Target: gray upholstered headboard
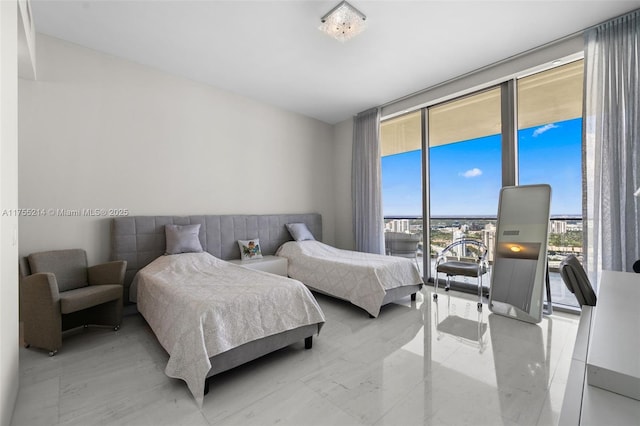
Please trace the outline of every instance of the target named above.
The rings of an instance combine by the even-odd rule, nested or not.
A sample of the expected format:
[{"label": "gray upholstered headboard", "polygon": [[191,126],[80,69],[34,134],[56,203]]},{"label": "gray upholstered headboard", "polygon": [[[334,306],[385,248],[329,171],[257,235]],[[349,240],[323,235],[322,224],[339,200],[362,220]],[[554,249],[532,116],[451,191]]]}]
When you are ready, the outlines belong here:
[{"label": "gray upholstered headboard", "polygon": [[164,225],[169,224],[201,224],[199,237],[204,250],[223,260],[240,259],[240,253],[237,240],[260,238],[261,252],[266,255],[272,255],[281,244],[292,239],[284,224],[295,222],[305,222],[317,240],[322,240],[322,219],[320,214],[248,215],[210,215],[188,216],[136,216],[113,218],[111,226],[111,260],[127,260],[127,269],[125,279],[125,300],[129,300],[128,290],[136,272],[158,257],[164,254],[166,246]]}]

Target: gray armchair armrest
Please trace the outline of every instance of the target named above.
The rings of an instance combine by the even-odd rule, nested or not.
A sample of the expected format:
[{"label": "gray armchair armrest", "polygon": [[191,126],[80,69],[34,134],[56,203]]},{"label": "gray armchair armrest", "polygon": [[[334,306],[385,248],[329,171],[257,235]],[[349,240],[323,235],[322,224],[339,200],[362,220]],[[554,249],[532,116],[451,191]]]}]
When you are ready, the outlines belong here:
[{"label": "gray armchair armrest", "polygon": [[126,261],[122,260],[118,260],[97,265],[88,268],[88,281],[89,285],[94,285],[117,284],[123,285],[126,268]]},{"label": "gray armchair armrest", "polygon": [[21,313],[24,320],[24,340],[28,344],[48,349],[55,352],[61,345],[61,324],[60,297],[56,279],[54,273],[37,273],[21,278],[20,283],[20,303]]},{"label": "gray armchair armrest", "polygon": [[25,302],[27,302],[31,305],[44,303],[49,304],[56,304],[60,301],[59,291],[55,276],[53,273],[36,273],[22,278],[20,285],[21,289],[21,296]]}]

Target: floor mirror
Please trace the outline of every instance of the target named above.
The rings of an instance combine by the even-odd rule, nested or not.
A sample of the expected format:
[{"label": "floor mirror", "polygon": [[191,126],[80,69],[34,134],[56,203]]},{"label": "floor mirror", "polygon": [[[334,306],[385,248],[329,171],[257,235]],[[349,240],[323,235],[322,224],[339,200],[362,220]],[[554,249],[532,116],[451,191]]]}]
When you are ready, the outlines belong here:
[{"label": "floor mirror", "polygon": [[543,294],[546,283],[547,267],[547,249],[550,212],[551,186],[544,184],[534,185],[503,187],[500,193],[496,238],[489,299],[489,308],[494,313],[537,324],[542,318]]}]

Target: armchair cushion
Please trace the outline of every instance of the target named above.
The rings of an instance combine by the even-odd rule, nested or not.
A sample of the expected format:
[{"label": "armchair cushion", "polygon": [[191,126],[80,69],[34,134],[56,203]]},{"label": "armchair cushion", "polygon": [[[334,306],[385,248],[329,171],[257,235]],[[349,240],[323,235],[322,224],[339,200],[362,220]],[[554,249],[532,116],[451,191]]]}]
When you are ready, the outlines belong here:
[{"label": "armchair cushion", "polygon": [[437,266],[437,272],[444,273],[451,276],[457,276],[478,277],[479,274],[484,275],[487,271],[484,265],[480,266],[480,271],[478,264],[469,262],[457,261],[448,261]]},{"label": "armchair cushion", "polygon": [[61,313],[66,314],[74,312],[114,300],[121,298],[123,293],[123,286],[119,284],[106,285],[92,286],[79,288],[60,293]]},{"label": "armchair cushion", "polygon": [[49,272],[55,275],[60,292],[88,286],[87,265],[86,251],[79,249],[71,249],[69,250],[60,250],[35,253],[28,256],[29,266],[32,274],[43,272],[45,273]]}]

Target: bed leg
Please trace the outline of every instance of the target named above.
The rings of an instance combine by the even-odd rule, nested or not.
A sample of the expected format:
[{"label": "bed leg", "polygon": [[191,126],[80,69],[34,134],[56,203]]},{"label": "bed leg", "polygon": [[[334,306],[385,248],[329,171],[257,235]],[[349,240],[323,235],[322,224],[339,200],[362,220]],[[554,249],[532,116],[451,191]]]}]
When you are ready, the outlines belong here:
[{"label": "bed leg", "polygon": [[305,338],[305,349],[311,349],[313,344],[313,336],[308,336],[310,337]]},{"label": "bed leg", "polygon": [[411,301],[416,301],[416,293],[412,293],[414,294],[411,294]]},{"label": "bed leg", "polygon": [[204,395],[207,395],[209,391],[209,378],[207,378],[205,379],[204,390]]}]

